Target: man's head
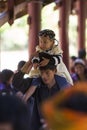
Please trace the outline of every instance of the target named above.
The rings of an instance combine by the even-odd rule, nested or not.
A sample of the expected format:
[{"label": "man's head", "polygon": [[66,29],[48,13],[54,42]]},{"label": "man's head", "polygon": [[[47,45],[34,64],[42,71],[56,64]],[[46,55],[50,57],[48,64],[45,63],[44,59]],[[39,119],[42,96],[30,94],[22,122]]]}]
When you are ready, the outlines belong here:
[{"label": "man's head", "polygon": [[52,48],[54,43],[55,38],[55,34],[54,31],[47,29],[43,30],[42,29],[39,33],[39,45],[42,50],[48,50]]},{"label": "man's head", "polygon": [[18,71],[23,67],[26,62],[26,61],[21,60],[21,62],[20,60],[17,66],[17,69]]},{"label": "man's head", "polygon": [[47,64],[49,65],[39,67],[41,75],[41,77],[44,83],[48,85],[48,84],[52,83],[52,82],[54,79],[54,74],[55,76],[57,69],[56,71],[56,66],[52,64]]}]

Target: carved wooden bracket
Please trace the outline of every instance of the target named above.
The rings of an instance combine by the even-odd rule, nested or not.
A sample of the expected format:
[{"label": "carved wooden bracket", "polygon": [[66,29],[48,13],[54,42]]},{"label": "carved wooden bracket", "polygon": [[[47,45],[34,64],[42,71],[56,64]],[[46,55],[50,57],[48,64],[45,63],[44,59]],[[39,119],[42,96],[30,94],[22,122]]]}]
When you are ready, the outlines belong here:
[{"label": "carved wooden bracket", "polygon": [[14,0],[8,0],[8,22],[11,26],[13,24],[14,20]]}]

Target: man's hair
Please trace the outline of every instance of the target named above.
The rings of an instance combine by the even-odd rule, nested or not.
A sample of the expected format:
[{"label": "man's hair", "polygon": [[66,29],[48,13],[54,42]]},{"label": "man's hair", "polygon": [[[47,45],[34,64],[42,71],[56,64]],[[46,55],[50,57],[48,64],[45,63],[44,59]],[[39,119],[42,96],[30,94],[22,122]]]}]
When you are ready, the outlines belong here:
[{"label": "man's hair", "polygon": [[44,66],[40,66],[39,69],[42,70],[49,70],[47,69],[52,70],[56,70],[56,66],[52,64],[48,63],[48,65]]},{"label": "man's hair", "polygon": [[14,130],[29,130],[28,126],[29,124],[29,120],[28,109],[26,105],[22,102],[22,100],[13,95],[8,94],[2,95],[4,94],[0,94],[0,123],[10,123],[13,127]]}]

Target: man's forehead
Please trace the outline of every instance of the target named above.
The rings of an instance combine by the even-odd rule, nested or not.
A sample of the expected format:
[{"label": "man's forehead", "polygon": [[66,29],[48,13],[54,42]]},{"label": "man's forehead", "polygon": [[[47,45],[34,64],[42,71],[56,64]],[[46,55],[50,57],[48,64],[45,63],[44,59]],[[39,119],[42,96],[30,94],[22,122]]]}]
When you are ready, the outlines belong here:
[{"label": "man's forehead", "polygon": [[44,69],[42,70],[39,71],[45,73],[52,71],[51,69]]}]

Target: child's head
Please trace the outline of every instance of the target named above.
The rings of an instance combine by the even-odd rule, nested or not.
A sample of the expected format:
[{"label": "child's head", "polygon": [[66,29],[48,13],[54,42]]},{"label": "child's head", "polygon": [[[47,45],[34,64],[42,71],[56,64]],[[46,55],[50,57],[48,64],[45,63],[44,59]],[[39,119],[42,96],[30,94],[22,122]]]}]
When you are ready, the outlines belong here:
[{"label": "child's head", "polygon": [[43,30],[42,29],[39,33],[39,45],[42,50],[48,50],[52,48],[54,43],[55,38],[55,34],[54,31],[47,29]]}]

